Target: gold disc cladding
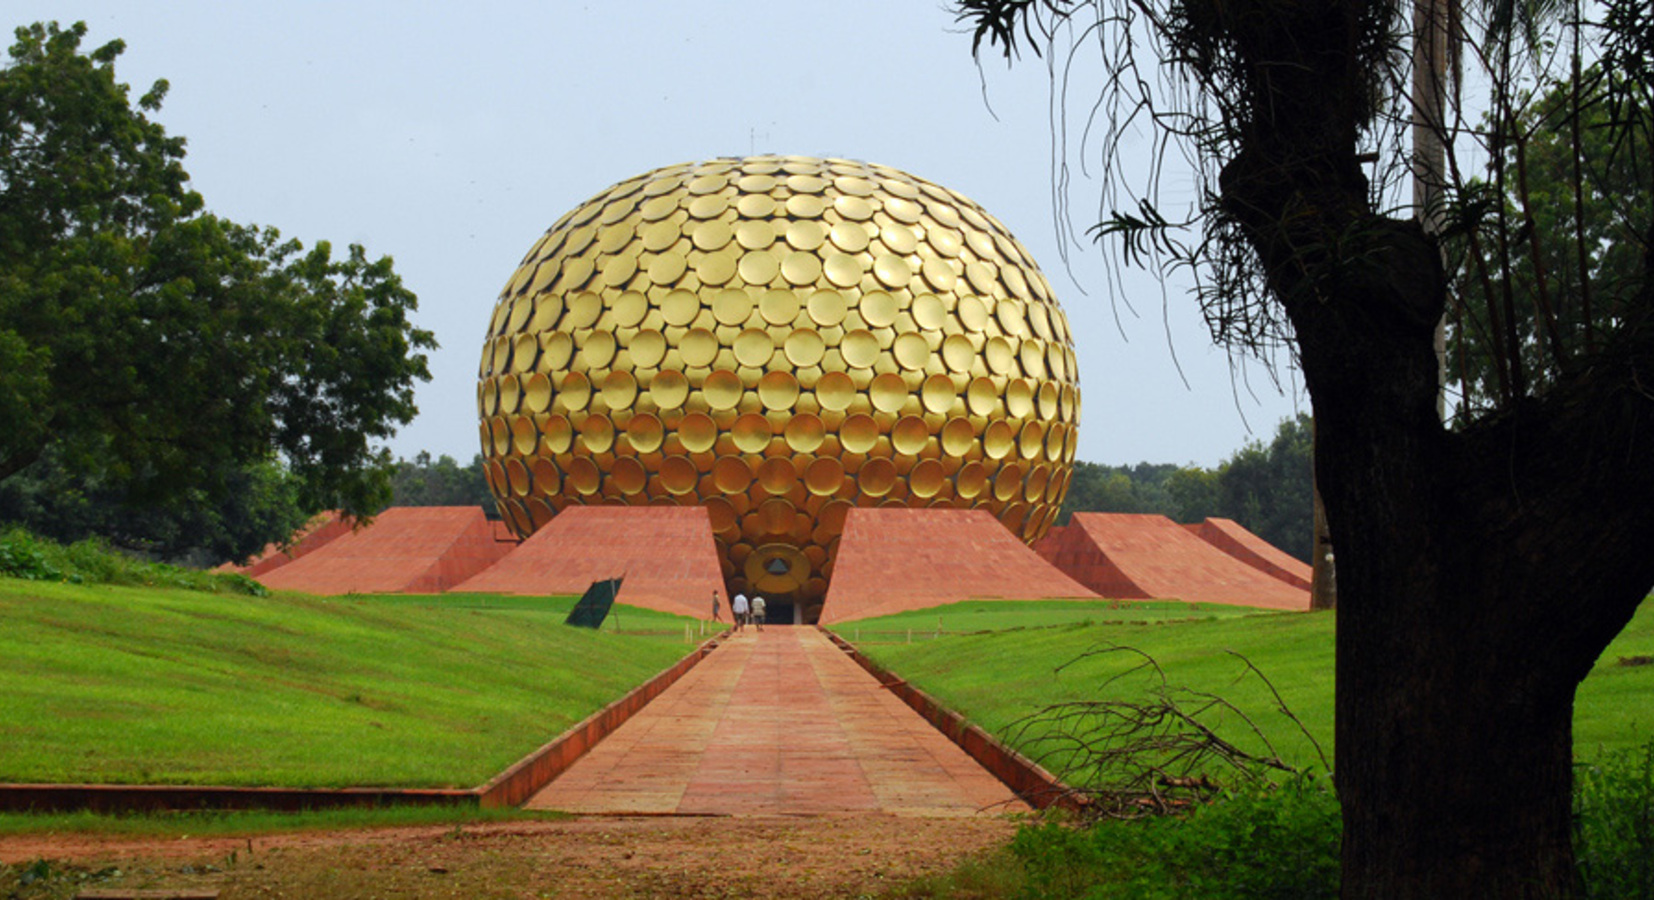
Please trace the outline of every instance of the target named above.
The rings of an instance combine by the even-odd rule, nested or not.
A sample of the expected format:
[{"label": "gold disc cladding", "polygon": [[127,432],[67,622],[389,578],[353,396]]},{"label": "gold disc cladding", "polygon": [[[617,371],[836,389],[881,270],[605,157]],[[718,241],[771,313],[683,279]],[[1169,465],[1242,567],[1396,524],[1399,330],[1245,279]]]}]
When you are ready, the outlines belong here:
[{"label": "gold disc cladding", "polygon": [[844,320],[846,305],[843,295],[836,291],[820,290],[811,294],[808,301],[808,313],[817,326],[824,328],[837,326]]},{"label": "gold disc cladding", "polygon": [[790,410],[797,401],[800,393],[798,381],[790,373],[783,371],[769,371],[761,378],[758,385],[758,395],[765,408],[776,411]]},{"label": "gold disc cladding", "polygon": [[878,424],[871,416],[864,414],[853,414],[845,419],[839,430],[840,442],[844,449],[853,453],[867,453],[876,445],[880,431]]},{"label": "gold disc cladding", "polygon": [[667,345],[664,336],[658,331],[650,329],[637,332],[632,336],[626,347],[634,364],[641,367],[652,368],[659,365],[666,353]]},{"label": "gold disc cladding", "polygon": [[909,396],[905,381],[900,376],[893,373],[886,373],[875,377],[869,387],[869,395],[875,409],[884,413],[895,413],[900,411]]},{"label": "gold disc cladding", "polygon": [[651,380],[649,388],[649,395],[657,407],[663,410],[679,409],[689,397],[689,382],[683,374],[673,370],[664,370],[655,374]]},{"label": "gold disc cladding", "polygon": [[866,227],[854,221],[842,221],[830,227],[829,238],[833,245],[848,254],[857,254],[867,249],[870,241]]},{"label": "gold disc cladding", "polygon": [[946,414],[952,409],[958,398],[957,392],[952,379],[945,375],[938,374],[925,379],[921,389],[921,401],[926,411],[937,414]]},{"label": "gold disc cladding", "polygon": [[863,369],[871,367],[877,359],[880,351],[877,338],[870,332],[864,329],[858,329],[845,334],[840,349],[846,363],[853,368]]},{"label": "gold disc cladding", "polygon": [[845,511],[855,506],[983,507],[1030,541],[1053,524],[1070,479],[1080,410],[1071,334],[1046,280],[1003,226],[958,193],[887,167],[806,157],[759,156],[676,165],[627,180],[567,214],[534,241],[488,317],[476,391],[486,478],[509,528],[525,536],[569,505],[607,503],[697,505],[707,507],[730,591],[781,584],[811,617],[826,591]]},{"label": "gold disc cladding", "polygon": [[898,475],[894,463],[883,457],[877,457],[868,460],[861,468],[857,476],[862,491],[872,497],[882,497],[889,493],[896,483]]},{"label": "gold disc cladding", "polygon": [[966,456],[976,444],[976,431],[967,419],[956,417],[950,419],[943,425],[940,436],[941,447],[944,453],[951,457],[961,458]]},{"label": "gold disc cladding", "polygon": [[909,488],[915,496],[926,499],[937,496],[946,482],[947,476],[942,464],[934,459],[925,459],[918,462],[908,476]]},{"label": "gold disc cladding", "polygon": [[783,350],[789,362],[800,368],[815,366],[821,362],[825,353],[826,345],[819,331],[812,329],[799,328],[790,333],[785,340]]},{"label": "gold disc cladding", "polygon": [[730,430],[731,438],[738,449],[746,453],[761,453],[767,448],[773,436],[773,430],[768,420],[762,415],[755,413],[747,413],[736,419]]},{"label": "gold disc cladding", "polygon": [[634,403],[638,392],[636,380],[629,371],[615,370],[605,376],[601,390],[604,401],[611,410],[630,409]]},{"label": "gold disc cladding", "polygon": [[711,331],[703,328],[695,328],[686,333],[679,345],[679,351],[686,365],[693,367],[709,367],[716,358],[719,348],[719,341]]},{"label": "gold disc cladding", "polygon": [[591,392],[591,385],[586,376],[578,372],[570,372],[565,375],[557,395],[557,400],[565,410],[576,411],[585,409],[590,400]]},{"label": "gold disc cladding", "polygon": [[650,413],[635,414],[628,423],[626,432],[628,441],[634,451],[641,453],[653,453],[661,448],[664,437],[664,429],[659,419]]},{"label": "gold disc cladding", "polygon": [[755,285],[767,285],[775,279],[780,269],[780,261],[773,252],[766,250],[754,250],[743,255],[738,265],[738,274],[743,282]]},{"label": "gold disc cladding", "polygon": [[792,290],[775,289],[766,291],[760,300],[759,307],[762,318],[771,325],[777,326],[790,325],[796,320],[802,306],[798,293]]},{"label": "gold disc cladding", "polygon": [[801,251],[794,251],[786,255],[781,264],[781,273],[788,282],[796,286],[806,286],[814,284],[822,274],[822,259],[813,253]]},{"label": "gold disc cladding", "polygon": [[826,426],[819,417],[808,413],[799,413],[791,417],[784,429],[783,436],[789,448],[796,453],[805,454],[814,453],[822,444],[826,435]]},{"label": "gold disc cladding", "polygon": [[920,334],[909,332],[895,336],[891,350],[897,362],[902,368],[912,371],[921,371],[925,368],[926,362],[932,358],[932,353],[928,342]]},{"label": "gold disc cladding", "polygon": [[719,411],[736,409],[744,393],[744,386],[738,376],[726,370],[719,370],[710,373],[703,383],[702,391],[710,408]]},{"label": "gold disc cladding", "polygon": [[891,430],[891,443],[896,452],[908,456],[916,456],[924,449],[929,440],[929,431],[923,419],[915,416],[904,416],[896,421]]},{"label": "gold disc cladding", "polygon": [[737,457],[725,456],[720,458],[714,463],[712,474],[715,487],[726,494],[740,494],[747,490],[752,480],[752,473],[747,463]]},{"label": "gold disc cladding", "polygon": [[807,490],[812,494],[819,497],[828,497],[837,493],[842,487],[844,476],[843,466],[837,459],[830,457],[817,457],[807,466],[804,475],[804,482]]},{"label": "gold disc cladding", "polygon": [[755,328],[742,331],[734,340],[734,351],[736,359],[744,366],[762,368],[768,365],[775,351],[775,345],[767,331]]},{"label": "gold disc cladding", "polygon": [[846,410],[856,397],[857,389],[852,379],[844,372],[830,372],[825,374],[818,380],[814,389],[815,395],[823,409],[836,412]]},{"label": "gold disc cladding", "polygon": [[565,416],[555,414],[547,417],[546,421],[541,425],[541,441],[543,446],[547,451],[558,454],[567,452],[572,445],[573,435],[573,428]]},{"label": "gold disc cladding", "polygon": [[716,440],[718,432],[716,424],[709,415],[701,413],[691,413],[684,416],[678,424],[677,433],[679,440],[685,449],[693,453],[701,453],[711,450]]}]

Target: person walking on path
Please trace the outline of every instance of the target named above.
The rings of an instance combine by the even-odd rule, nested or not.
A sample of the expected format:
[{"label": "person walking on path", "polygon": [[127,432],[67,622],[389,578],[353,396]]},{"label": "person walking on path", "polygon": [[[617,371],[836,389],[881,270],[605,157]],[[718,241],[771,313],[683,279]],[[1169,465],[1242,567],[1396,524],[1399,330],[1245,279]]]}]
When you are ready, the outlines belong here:
[{"label": "person walking on path", "polygon": [[744,594],[738,592],[731,601],[731,609],[736,632],[742,631],[749,615],[749,609],[748,601]]},{"label": "person walking on path", "polygon": [[755,624],[756,630],[762,631],[766,615],[766,603],[764,599],[761,595],[754,595],[750,602],[752,619]]},{"label": "person walking on path", "polygon": [[712,593],[712,617],[714,622],[721,622],[721,607],[719,593],[715,588]]}]

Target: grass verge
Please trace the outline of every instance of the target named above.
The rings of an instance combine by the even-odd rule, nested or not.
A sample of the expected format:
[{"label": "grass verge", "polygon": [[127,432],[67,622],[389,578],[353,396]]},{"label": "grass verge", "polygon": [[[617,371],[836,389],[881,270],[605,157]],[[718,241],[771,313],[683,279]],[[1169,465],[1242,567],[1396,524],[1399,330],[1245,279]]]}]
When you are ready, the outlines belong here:
[{"label": "grass verge", "polygon": [[552,811],[436,805],[393,805],[379,807],[349,808],[295,812],[261,811],[184,811],[112,815],[88,812],[64,813],[0,813],[0,835],[35,834],[89,834],[147,838],[232,837],[302,831],[428,826],[454,826],[501,821],[554,820],[568,816]]},{"label": "grass verge", "polygon": [[[1018,723],[1050,704],[1110,697],[1145,697],[1157,683],[1151,672],[1126,673],[1142,660],[1128,652],[1097,652],[1110,647],[1132,647],[1156,661],[1169,687],[1222,697],[1239,710],[1215,709],[1208,723],[1253,751],[1268,752],[1260,743],[1241,736],[1244,715],[1257,725],[1283,759],[1304,769],[1318,766],[1317,742],[1329,758],[1333,755],[1334,613],[1267,613],[1235,608],[1222,612],[1161,604],[1139,612],[1135,604],[1078,604],[1066,623],[1053,623],[1048,607],[1065,601],[1045,603],[974,602],[834,626],[836,632],[853,641],[860,631],[862,652],[991,732],[1038,758],[1042,755],[1028,743],[1046,732],[1038,728],[1020,729]],[[1575,750],[1583,758],[1635,748],[1648,740],[1654,717],[1645,701],[1654,691],[1654,603],[1645,603],[1600,659],[1577,693],[1575,711]],[[1307,739],[1292,720],[1281,713],[1269,686],[1247,663],[1263,674],[1314,741]],[[1055,771],[1063,771],[1066,760],[1060,756],[1040,759]],[[898,638],[911,628],[916,632],[912,644]],[[873,635],[894,637],[888,640],[866,640]]]},{"label": "grass verge", "polygon": [[530,751],[669,665],[691,649],[680,617],[624,607],[621,621],[650,635],[598,632],[561,625],[574,598],[395,597],[225,596],[185,590],[0,580],[0,733],[0,781],[110,783],[261,785],[288,787],[472,787],[485,781]]}]

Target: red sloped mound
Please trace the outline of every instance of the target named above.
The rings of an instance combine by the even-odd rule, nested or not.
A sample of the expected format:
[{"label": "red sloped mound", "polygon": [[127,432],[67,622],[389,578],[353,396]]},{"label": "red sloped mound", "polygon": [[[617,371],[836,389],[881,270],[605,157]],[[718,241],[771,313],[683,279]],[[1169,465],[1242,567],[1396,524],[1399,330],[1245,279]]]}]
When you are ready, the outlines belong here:
[{"label": "red sloped mound", "polygon": [[272,543],[244,565],[225,563],[213,571],[232,572],[256,578],[265,573],[285,565],[325,545],[338,537],[350,533],[352,522],[341,517],[338,511],[327,511],[314,517],[295,533],[288,548],[284,551],[280,545]]},{"label": "red sloped mound", "polygon": [[1301,589],[1310,590],[1312,586],[1312,570],[1311,566],[1279,549],[1231,519],[1211,517],[1201,523],[1184,526],[1203,540],[1233,557],[1269,575]]},{"label": "red sloped mound", "polygon": [[1114,598],[1161,598],[1286,610],[1308,610],[1309,592],[1263,573],[1221,551],[1163,515],[1076,513],[1054,547],[1046,548],[1057,567],[1102,596]]},{"label": "red sloped mound", "polygon": [[975,599],[1026,600],[1060,598],[1096,599],[1096,595],[1040,558],[986,510],[871,508],[851,509],[837,545],[829,587],[820,621],[824,625]]},{"label": "red sloped mound", "polygon": [[495,540],[494,529],[479,506],[462,507],[393,507],[382,512],[370,525],[337,538],[302,557],[257,577],[269,588],[331,595],[349,593],[439,593],[447,590],[502,558],[516,544]]},{"label": "red sloped mound", "polygon": [[593,581],[624,575],[618,601],[626,604],[700,618],[710,618],[712,591],[725,591],[707,510],[702,507],[671,507],[569,506],[498,563],[455,588],[459,591],[540,595],[582,593]]}]

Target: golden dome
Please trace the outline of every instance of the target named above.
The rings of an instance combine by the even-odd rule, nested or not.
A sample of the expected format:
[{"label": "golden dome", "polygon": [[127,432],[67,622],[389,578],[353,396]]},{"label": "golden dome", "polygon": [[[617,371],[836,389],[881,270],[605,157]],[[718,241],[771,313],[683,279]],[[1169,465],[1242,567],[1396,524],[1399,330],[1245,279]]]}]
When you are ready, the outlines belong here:
[{"label": "golden dome", "polygon": [[895,169],[848,160],[763,156],[685,164],[659,169],[611,187],[566,215],[535,243],[500,295],[484,342],[478,388],[482,444],[491,489],[510,528],[525,538],[568,504],[678,504],[707,506],[730,591],[750,589],[818,606],[831,576],[831,558],[847,509],[877,505],[982,507],[1029,543],[1046,533],[1065,495],[1077,444],[1078,372],[1066,318],[1029,253],[1000,223],[962,195]]}]

